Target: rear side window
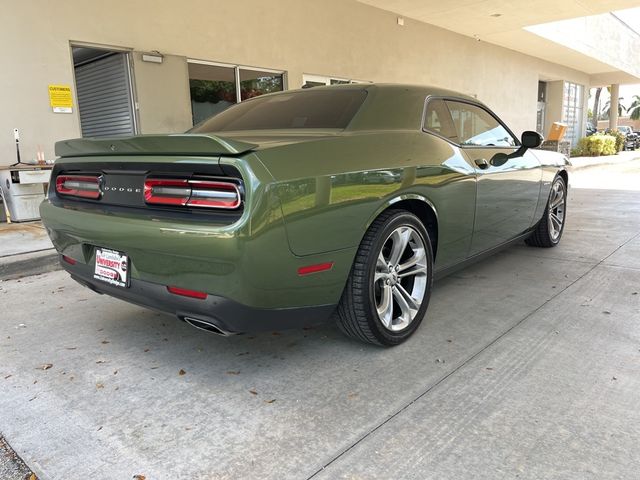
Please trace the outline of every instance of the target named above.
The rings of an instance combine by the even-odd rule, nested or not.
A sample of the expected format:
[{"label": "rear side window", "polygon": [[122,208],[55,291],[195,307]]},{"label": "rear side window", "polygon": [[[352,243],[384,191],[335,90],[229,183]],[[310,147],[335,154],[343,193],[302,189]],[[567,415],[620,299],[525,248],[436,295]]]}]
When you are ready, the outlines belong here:
[{"label": "rear side window", "polygon": [[448,139],[453,142],[458,143],[458,137],[449,112],[449,111],[443,99],[432,99],[428,101],[425,113],[424,125],[423,126],[424,130],[437,134]]},{"label": "rear side window", "polygon": [[517,145],[516,141],[506,128],[492,115],[489,112],[478,106],[456,101],[445,101],[450,113],[458,138],[458,144],[465,146],[483,146],[512,147]]},{"label": "rear side window", "polygon": [[237,104],[203,122],[189,131],[193,133],[205,133],[229,131],[279,129],[345,129],[366,98],[367,93],[364,89],[326,90],[310,89],[301,91],[260,97]]}]

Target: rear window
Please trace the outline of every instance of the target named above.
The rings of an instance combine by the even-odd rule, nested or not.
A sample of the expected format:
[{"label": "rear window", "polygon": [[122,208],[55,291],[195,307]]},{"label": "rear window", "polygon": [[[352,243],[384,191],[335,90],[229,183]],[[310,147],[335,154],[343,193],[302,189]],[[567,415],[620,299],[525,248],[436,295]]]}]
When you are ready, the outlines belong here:
[{"label": "rear window", "polygon": [[366,90],[349,89],[341,90],[308,90],[255,98],[233,106],[201,123],[189,131],[193,133],[206,133],[228,131],[277,129],[345,129],[366,98]]}]

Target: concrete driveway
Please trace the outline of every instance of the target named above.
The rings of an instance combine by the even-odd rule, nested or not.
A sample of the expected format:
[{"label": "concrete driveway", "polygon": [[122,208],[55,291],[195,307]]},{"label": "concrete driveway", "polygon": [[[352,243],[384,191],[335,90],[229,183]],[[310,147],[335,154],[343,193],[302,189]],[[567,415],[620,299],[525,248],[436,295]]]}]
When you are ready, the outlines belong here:
[{"label": "concrete driveway", "polygon": [[0,431],[40,478],[65,479],[189,478],[208,479],[362,479],[637,478],[640,466],[640,219],[640,161],[603,168],[588,168],[572,177],[567,225],[561,246],[547,251],[519,245],[437,283],[426,320],[411,341],[390,350],[367,346],[344,339],[334,326],[305,330],[221,338],[202,333],[179,321],[84,290],[61,271],[0,283]]}]

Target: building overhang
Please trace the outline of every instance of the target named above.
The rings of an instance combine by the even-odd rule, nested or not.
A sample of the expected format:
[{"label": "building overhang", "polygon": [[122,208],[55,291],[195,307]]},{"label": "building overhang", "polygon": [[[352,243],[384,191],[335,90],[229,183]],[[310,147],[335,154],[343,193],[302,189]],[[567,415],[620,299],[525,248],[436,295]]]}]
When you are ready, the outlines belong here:
[{"label": "building overhang", "polygon": [[422,0],[357,0],[363,3],[395,13],[399,15],[443,28],[464,35],[584,72],[592,76],[592,83],[601,83],[604,78],[619,78],[625,83],[636,83],[640,81],[640,63],[632,52],[640,52],[640,35],[610,12],[638,6],[637,0],[591,0],[587,2],[579,0],[533,0],[523,7],[523,3],[506,0],[451,0],[447,2],[426,2]]}]

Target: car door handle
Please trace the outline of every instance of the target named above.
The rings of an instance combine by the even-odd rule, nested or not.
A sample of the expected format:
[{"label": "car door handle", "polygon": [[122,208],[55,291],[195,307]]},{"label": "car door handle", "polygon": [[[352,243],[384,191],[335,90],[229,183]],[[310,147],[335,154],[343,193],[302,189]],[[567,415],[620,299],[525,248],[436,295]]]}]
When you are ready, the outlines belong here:
[{"label": "car door handle", "polygon": [[482,158],[481,159],[477,159],[473,162],[481,169],[487,169],[489,166],[489,164],[486,159]]}]

